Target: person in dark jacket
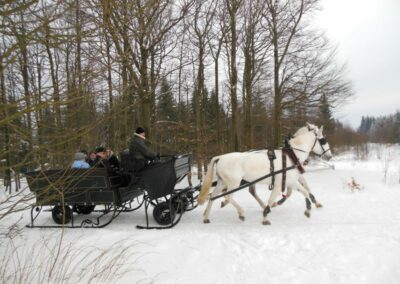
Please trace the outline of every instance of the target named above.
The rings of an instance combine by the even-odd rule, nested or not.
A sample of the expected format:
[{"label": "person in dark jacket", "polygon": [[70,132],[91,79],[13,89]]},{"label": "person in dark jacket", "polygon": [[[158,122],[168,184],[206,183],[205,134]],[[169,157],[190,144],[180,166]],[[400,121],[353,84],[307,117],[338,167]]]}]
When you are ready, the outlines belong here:
[{"label": "person in dark jacket", "polygon": [[157,154],[149,148],[147,146],[145,142],[146,138],[145,135],[145,131],[142,127],[138,127],[135,132],[130,142],[129,149],[130,156],[135,159],[135,170],[140,170],[146,167],[149,163],[153,161],[157,158]]},{"label": "person in dark jacket", "polygon": [[107,168],[109,171],[113,171],[113,170],[108,160],[108,157],[107,152],[105,147],[101,146],[100,146],[95,149],[96,157],[93,163],[93,167],[103,168]]},{"label": "person in dark jacket", "polygon": [[108,159],[110,166],[115,170],[113,171],[118,171],[120,167],[120,163],[118,159],[111,149],[112,148],[108,148],[106,149],[107,153]]},{"label": "person in dark jacket", "polygon": [[92,167],[94,166],[96,157],[96,153],[95,152],[91,152],[88,154],[88,158],[87,163]]}]

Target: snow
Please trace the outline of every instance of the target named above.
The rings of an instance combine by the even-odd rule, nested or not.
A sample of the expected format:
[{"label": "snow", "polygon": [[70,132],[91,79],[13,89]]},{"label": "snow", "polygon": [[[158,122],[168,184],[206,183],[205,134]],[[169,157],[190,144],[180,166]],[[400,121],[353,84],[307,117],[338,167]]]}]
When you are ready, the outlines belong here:
[{"label": "snow", "polygon": [[[305,176],[317,200],[323,204],[322,208],[313,207],[310,218],[304,217],[305,203],[303,196],[296,192],[281,206],[273,209],[269,216],[270,226],[262,226],[262,210],[246,189],[236,193],[235,198],[245,211],[246,221],[240,221],[235,210],[231,205],[221,209],[216,201],[210,216],[211,224],[203,224],[202,217],[204,206],[186,213],[175,228],[168,230],[137,230],[136,225],[145,223],[144,210],[122,214],[107,227],[100,229],[31,229],[23,227],[30,222],[30,210],[25,210],[0,221],[2,229],[22,217],[17,228],[22,230],[11,239],[3,237],[0,247],[0,267],[5,268],[5,259],[11,259],[6,266],[8,273],[0,272],[0,280],[6,283],[21,279],[23,284],[38,279],[42,282],[93,283],[291,283],[399,283],[400,273],[398,266],[400,262],[400,147],[376,146],[371,147],[368,160],[357,160],[351,152],[340,154],[331,161],[335,168],[307,172]],[[51,277],[48,273],[32,273],[40,267],[51,267],[61,241],[60,254],[64,262],[57,261]],[[52,224],[51,213],[43,212],[39,217],[41,222]],[[348,185],[352,176],[362,189],[352,192]],[[258,194],[266,199],[270,192],[263,186],[257,185]],[[14,272],[13,268],[26,267]],[[311,164],[308,169],[319,166]]]}]

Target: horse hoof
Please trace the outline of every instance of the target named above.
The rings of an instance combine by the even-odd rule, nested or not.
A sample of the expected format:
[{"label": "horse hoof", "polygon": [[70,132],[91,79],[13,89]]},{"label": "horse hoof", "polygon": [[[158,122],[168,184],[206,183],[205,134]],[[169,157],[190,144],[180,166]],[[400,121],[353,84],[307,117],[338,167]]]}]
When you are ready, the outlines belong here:
[{"label": "horse hoof", "polygon": [[246,220],[245,219],[245,217],[243,216],[239,216],[239,219],[242,221]]},{"label": "horse hoof", "polygon": [[221,204],[221,208],[222,208],[226,205],[222,200]]},{"label": "horse hoof", "polygon": [[210,223],[210,220],[209,219],[205,219],[204,218],[203,223],[206,224]]},{"label": "horse hoof", "polygon": [[318,203],[314,206],[316,206],[316,208],[322,208],[323,207],[322,204]]},{"label": "horse hoof", "polygon": [[305,211],[304,213],[307,218],[310,218],[311,215],[309,211]]},{"label": "horse hoof", "polygon": [[265,220],[261,223],[264,225],[271,225],[270,221],[269,220]]}]

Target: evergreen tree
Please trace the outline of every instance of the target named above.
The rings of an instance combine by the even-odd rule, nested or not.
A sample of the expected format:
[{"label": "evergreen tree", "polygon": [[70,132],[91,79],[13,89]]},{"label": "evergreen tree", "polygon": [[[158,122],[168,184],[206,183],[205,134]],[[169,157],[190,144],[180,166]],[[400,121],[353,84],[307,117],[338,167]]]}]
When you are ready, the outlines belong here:
[{"label": "evergreen tree", "polygon": [[395,131],[394,130],[395,136],[395,141],[396,143],[400,143],[400,111],[397,111],[395,115],[395,119],[394,123]]},{"label": "evergreen tree", "polygon": [[366,116],[365,118],[363,115],[360,126],[358,129],[359,132],[364,133],[366,134],[370,132],[371,128],[372,128],[376,121],[377,120],[373,117]]},{"label": "evergreen tree", "polygon": [[163,78],[161,82],[160,90],[158,95],[157,106],[157,115],[156,113],[157,120],[161,120],[170,121],[176,122],[178,118],[177,105],[176,101],[175,100],[169,83],[166,78]]},{"label": "evergreen tree", "polygon": [[333,134],[335,126],[335,123],[333,118],[331,109],[328,101],[325,95],[324,94],[321,98],[320,111],[320,116],[319,120],[320,124],[324,126],[324,133],[328,135],[329,135]]}]

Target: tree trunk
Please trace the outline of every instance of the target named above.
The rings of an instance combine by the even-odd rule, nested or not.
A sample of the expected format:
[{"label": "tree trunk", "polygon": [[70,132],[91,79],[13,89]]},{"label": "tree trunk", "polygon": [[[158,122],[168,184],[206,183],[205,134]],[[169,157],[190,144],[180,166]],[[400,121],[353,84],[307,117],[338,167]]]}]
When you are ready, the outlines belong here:
[{"label": "tree trunk", "polygon": [[237,39],[236,22],[237,12],[240,6],[241,1],[232,1],[228,0],[226,2],[229,14],[229,18],[230,24],[229,23],[231,37],[230,44],[230,61],[229,72],[230,94],[232,110],[232,130],[231,136],[233,143],[233,151],[240,151],[239,130],[239,112],[237,98],[237,80],[238,82],[237,73],[236,59],[237,49]]},{"label": "tree trunk", "polygon": [[21,14],[21,34],[17,36],[19,46],[21,54],[20,65],[23,82],[24,98],[26,106],[27,111],[26,116],[26,135],[25,139],[29,142],[28,145],[28,154],[32,157],[26,160],[35,160],[33,151],[34,147],[33,148],[32,129],[32,119],[31,114],[32,110],[31,108],[32,100],[30,92],[28,65],[29,67],[28,59],[27,40],[24,19]]},{"label": "tree trunk", "polygon": [[11,170],[10,172],[11,164],[11,154],[9,146],[10,144],[10,140],[9,125],[6,120],[8,116],[7,93],[6,95],[5,80],[4,73],[3,56],[0,50],[0,95],[2,106],[0,109],[0,122],[4,122],[4,126],[0,129],[4,134],[4,153],[4,157],[1,154],[0,159],[1,160],[5,157],[5,161],[6,160],[4,172],[5,173],[4,180],[5,185],[11,185]]}]

